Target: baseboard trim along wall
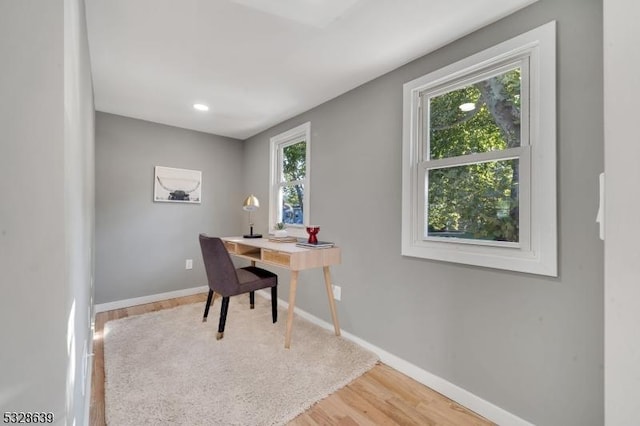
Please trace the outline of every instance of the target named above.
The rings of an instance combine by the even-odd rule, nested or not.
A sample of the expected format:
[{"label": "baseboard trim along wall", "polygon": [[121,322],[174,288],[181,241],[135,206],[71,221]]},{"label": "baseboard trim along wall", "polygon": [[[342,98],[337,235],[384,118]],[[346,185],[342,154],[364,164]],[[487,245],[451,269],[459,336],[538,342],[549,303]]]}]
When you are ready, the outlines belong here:
[{"label": "baseboard trim along wall", "polygon": [[[444,379],[429,372],[360,338],[341,329],[341,336],[377,354],[382,362],[436,391],[493,422],[502,426],[534,426],[533,424],[503,409]],[[295,306],[294,312],[312,323],[333,332],[333,325]],[[270,293],[260,289],[257,294],[270,300]],[[278,298],[278,305],[288,309],[288,302]]]},{"label": "baseboard trim along wall", "polygon": [[204,293],[208,292],[209,288],[208,286],[202,286],[168,292],[152,295],[99,304],[95,304],[95,313],[103,312],[111,310],[129,307],[149,303],[175,298],[180,297],[188,296],[200,293]]},{"label": "baseboard trim along wall", "polygon": [[[427,371],[356,336],[341,329],[341,336],[377,354],[382,362],[423,384],[484,417],[502,426],[534,426],[534,425],[503,409],[448,381]],[[208,286],[201,286],[192,288],[95,305],[96,313],[179,297],[208,292]],[[325,329],[333,331],[333,325],[297,307],[293,311],[303,318]],[[270,299],[270,293],[260,289],[256,293],[262,297]],[[288,308],[288,302],[279,298],[277,303],[284,308]]]}]

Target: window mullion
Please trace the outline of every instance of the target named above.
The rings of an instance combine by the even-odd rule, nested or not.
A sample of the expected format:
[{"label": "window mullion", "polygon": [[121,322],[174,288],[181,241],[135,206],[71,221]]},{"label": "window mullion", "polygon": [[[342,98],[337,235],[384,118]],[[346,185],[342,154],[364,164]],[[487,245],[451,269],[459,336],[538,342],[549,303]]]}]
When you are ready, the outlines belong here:
[{"label": "window mullion", "polygon": [[521,147],[510,148],[502,150],[477,153],[461,156],[445,158],[441,159],[424,161],[420,163],[421,168],[432,169],[444,168],[454,166],[460,166],[481,163],[490,161],[503,160],[515,158],[519,158],[530,147],[519,146]]},{"label": "window mullion", "polygon": [[293,186],[300,185],[304,185],[306,181],[306,180],[302,179],[304,180],[287,181],[283,181],[278,184],[280,187]]}]

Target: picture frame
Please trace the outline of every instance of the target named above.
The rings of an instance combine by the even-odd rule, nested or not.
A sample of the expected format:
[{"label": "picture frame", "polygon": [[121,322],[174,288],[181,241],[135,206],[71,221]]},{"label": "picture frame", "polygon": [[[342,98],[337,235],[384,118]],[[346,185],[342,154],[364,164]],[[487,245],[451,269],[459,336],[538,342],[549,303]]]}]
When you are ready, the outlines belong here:
[{"label": "picture frame", "polygon": [[192,204],[201,204],[202,175],[202,171],[160,166],[155,166],[154,171],[154,193],[153,198],[154,202],[162,202]]}]

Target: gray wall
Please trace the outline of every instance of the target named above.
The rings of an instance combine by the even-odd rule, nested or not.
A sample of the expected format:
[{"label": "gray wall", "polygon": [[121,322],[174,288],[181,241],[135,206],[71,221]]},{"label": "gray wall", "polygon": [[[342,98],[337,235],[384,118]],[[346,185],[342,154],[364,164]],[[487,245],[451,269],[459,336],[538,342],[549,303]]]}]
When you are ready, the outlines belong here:
[{"label": "gray wall", "polygon": [[[245,195],[243,191],[243,143],[237,140],[99,112],[96,116],[96,303],[103,303],[207,285],[197,234],[224,235],[239,234],[244,217],[241,207]],[[202,171],[202,204],[153,203],[154,169],[157,165]],[[193,259],[194,270],[185,270],[185,259]]]},{"label": "gray wall", "polygon": [[631,182],[637,184],[640,180],[640,169],[637,164],[640,153],[635,106],[640,95],[640,82],[637,71],[640,64],[640,57],[628,53],[637,51],[640,40],[640,29],[638,23],[640,4],[632,0],[604,0],[604,78],[606,203],[605,278],[605,409],[607,425],[630,425],[639,423],[638,384],[640,380],[640,335],[637,328],[640,323],[640,278],[640,228],[638,224],[638,213],[640,209],[640,193]]},{"label": "gray wall", "polygon": [[[521,11],[248,140],[244,152],[245,190],[268,200],[269,138],[304,122],[311,121],[312,138],[311,221],[322,226],[321,238],[336,241],[343,249],[343,264],[333,269],[334,281],[342,287],[342,301],[338,303],[342,328],[533,423],[543,425],[603,425],[603,249],[594,220],[597,209],[598,173],[603,169],[602,24],[602,2],[594,0],[542,0]],[[558,279],[400,256],[401,208],[402,84],[545,23],[557,19],[559,266]],[[330,322],[319,271],[301,273],[297,306]],[[256,223],[259,229],[267,228],[267,208],[258,211]],[[281,274],[283,286],[281,294],[287,295],[287,274]]]},{"label": "gray wall", "polygon": [[84,353],[90,343],[90,312],[93,238],[93,103],[83,2],[76,0],[42,2],[2,0],[0,4],[0,55],[3,65],[0,81],[0,193],[4,195],[0,207],[0,356],[0,411],[49,411],[55,414],[56,424],[83,424],[88,409],[86,405]]}]

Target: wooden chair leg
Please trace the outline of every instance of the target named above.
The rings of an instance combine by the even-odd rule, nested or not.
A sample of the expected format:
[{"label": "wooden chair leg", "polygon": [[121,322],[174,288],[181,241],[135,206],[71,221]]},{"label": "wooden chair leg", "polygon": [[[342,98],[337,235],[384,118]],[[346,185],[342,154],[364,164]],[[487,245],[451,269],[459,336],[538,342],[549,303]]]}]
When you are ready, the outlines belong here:
[{"label": "wooden chair leg", "polygon": [[255,305],[255,291],[251,291],[249,294],[250,300],[250,309],[254,309]]},{"label": "wooden chair leg", "polygon": [[223,297],[222,300],[222,304],[220,313],[219,328],[218,326],[217,340],[219,340],[223,338],[224,331],[229,302],[229,297]]},{"label": "wooden chair leg", "polygon": [[277,323],[277,312],[278,314],[277,307],[277,285],[272,287],[271,288],[271,297],[272,313],[272,317],[273,323]]},{"label": "wooden chair leg", "polygon": [[209,310],[213,296],[214,292],[210,288],[208,295],[204,313],[203,317],[202,322],[206,322],[208,316]]}]

